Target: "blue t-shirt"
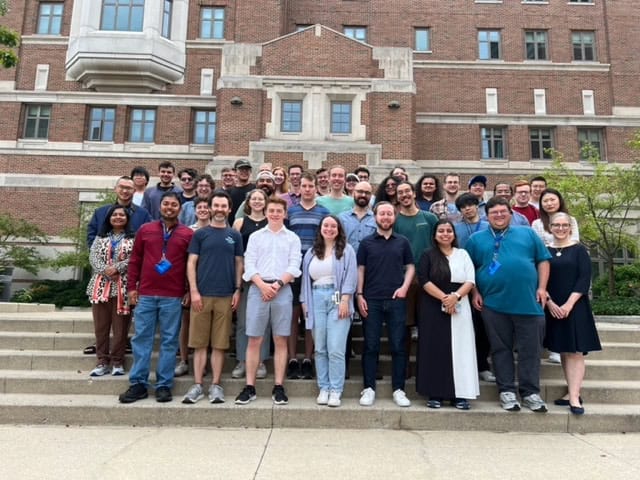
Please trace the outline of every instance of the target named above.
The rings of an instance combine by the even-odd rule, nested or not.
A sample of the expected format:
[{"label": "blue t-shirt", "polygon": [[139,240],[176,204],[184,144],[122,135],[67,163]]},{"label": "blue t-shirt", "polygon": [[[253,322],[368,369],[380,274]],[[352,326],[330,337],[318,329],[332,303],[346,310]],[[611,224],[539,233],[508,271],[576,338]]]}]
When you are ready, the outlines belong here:
[{"label": "blue t-shirt", "polygon": [[196,269],[197,285],[200,295],[210,297],[227,297],[233,295],[236,287],[236,272],[235,263],[236,257],[243,257],[243,251],[242,237],[239,232],[229,227],[221,228],[208,226],[196,230],[189,246],[188,253],[198,255],[198,261]]},{"label": "blue t-shirt", "polygon": [[288,211],[288,223],[287,228],[298,235],[300,239],[303,254],[312,247],[316,237],[317,231],[323,218],[331,213],[328,209],[320,205],[316,204],[311,208],[307,210],[300,203],[291,207]]},{"label": "blue t-shirt", "polygon": [[[476,269],[476,285],[483,298],[484,305],[492,310],[501,313],[517,315],[543,315],[542,306],[536,300],[536,291],[538,287],[538,277],[537,266],[540,262],[549,260],[551,256],[541,240],[531,228],[513,227],[507,229],[500,242],[500,236],[495,234],[491,228],[472,235],[465,247],[471,258]],[[500,266],[496,269],[492,268],[494,257]]]}]

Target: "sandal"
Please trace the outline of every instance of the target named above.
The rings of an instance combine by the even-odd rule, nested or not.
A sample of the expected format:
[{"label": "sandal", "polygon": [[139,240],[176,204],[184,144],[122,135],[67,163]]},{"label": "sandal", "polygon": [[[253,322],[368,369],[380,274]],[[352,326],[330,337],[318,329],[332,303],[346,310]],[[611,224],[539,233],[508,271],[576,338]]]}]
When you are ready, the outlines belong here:
[{"label": "sandal", "polygon": [[91,355],[96,354],[96,345],[94,344],[95,345],[91,345],[85,348],[84,347],[83,353],[87,355]]}]

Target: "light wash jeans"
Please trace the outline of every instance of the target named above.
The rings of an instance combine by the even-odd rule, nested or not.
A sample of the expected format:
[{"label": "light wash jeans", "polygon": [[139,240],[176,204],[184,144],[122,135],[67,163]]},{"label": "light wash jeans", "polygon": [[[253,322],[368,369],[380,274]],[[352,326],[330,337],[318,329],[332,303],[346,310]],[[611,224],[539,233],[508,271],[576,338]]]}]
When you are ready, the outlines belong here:
[{"label": "light wash jeans", "polygon": [[315,362],[318,387],[322,390],[332,390],[342,393],[344,388],[345,376],[345,358],[346,342],[351,324],[351,318],[339,319],[338,314],[338,307],[334,300],[335,287],[331,285],[313,287],[314,317],[313,333],[315,348]]},{"label": "light wash jeans", "polygon": [[141,296],[135,310],[135,332],[131,342],[134,361],[129,377],[131,385],[139,384],[148,385],[150,366],[156,328],[159,328],[160,340],[160,348],[156,371],[156,382],[154,389],[163,386],[172,388],[173,384],[176,353],[178,348],[182,311],[181,298],[149,296]]}]

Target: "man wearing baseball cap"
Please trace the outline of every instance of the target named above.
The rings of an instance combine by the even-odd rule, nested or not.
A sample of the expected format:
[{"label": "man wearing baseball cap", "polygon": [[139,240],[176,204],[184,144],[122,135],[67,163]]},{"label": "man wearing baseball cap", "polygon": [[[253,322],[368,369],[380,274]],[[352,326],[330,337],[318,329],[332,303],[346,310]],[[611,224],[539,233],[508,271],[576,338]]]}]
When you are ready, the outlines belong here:
[{"label": "man wearing baseball cap", "polygon": [[236,186],[229,191],[232,201],[232,210],[229,216],[230,219],[233,219],[240,206],[244,201],[248,192],[256,188],[255,184],[251,183],[250,181],[252,166],[250,162],[246,159],[239,159],[234,164],[233,169],[236,173]]},{"label": "man wearing baseball cap", "polygon": [[487,186],[487,178],[482,175],[477,175],[472,177],[468,184],[468,191],[477,198],[479,202],[478,207],[479,214],[482,218],[486,218],[484,194]]}]

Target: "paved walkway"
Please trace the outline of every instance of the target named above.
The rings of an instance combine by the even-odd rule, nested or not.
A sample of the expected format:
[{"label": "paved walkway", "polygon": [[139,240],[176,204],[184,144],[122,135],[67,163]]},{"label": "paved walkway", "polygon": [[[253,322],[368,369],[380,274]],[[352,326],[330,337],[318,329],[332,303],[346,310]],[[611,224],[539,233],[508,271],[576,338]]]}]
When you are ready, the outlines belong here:
[{"label": "paved walkway", "polygon": [[0,425],[0,479],[46,479],[83,480],[113,478],[142,480],[189,479],[259,480],[306,479],[314,480],[443,479],[505,479],[548,480],[555,478],[566,480],[605,479],[623,480],[640,478],[640,434],[592,434],[586,435],[465,432],[425,432],[380,430],[226,429],[24,426]]}]

